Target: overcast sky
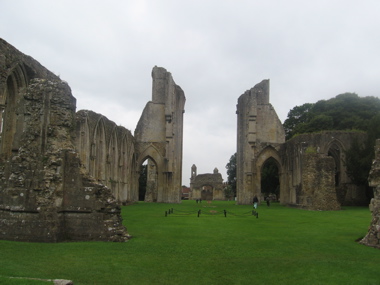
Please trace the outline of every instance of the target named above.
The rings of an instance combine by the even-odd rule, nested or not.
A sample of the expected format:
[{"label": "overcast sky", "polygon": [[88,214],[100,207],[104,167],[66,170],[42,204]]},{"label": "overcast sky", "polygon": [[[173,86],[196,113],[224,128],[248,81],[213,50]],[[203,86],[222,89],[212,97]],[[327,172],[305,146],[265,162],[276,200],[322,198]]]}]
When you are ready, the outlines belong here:
[{"label": "overcast sky", "polygon": [[211,173],[216,166],[227,181],[225,166],[236,149],[236,106],[238,97],[264,79],[270,79],[270,101],[282,122],[286,119],[288,112],[295,106],[331,98],[345,92],[354,92],[362,96],[380,96],[380,0],[360,0],[278,1],[233,0],[124,0],[90,1],[74,0],[0,0],[0,36],[22,52],[31,56],[62,79],[68,82],[77,101],[77,110],[89,109],[102,114],[133,132],[145,105],[151,98],[152,81],[151,70],[155,65],[166,68],[172,75],[175,81],[185,92],[183,179],[182,184],[189,186],[189,181],[192,163],[197,165],[198,173]]}]

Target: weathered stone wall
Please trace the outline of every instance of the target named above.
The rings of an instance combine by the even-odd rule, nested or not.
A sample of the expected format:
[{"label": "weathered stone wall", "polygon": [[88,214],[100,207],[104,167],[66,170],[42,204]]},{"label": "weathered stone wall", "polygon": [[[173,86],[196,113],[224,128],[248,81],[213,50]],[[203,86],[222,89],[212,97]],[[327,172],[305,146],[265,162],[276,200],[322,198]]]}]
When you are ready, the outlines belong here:
[{"label": "weathered stone wall", "polygon": [[86,240],[123,241],[128,240],[129,236],[121,220],[120,209],[108,188],[97,182],[87,174],[74,147],[75,125],[75,100],[68,85],[52,74],[31,58],[24,55],[4,41],[0,39],[0,75],[0,100],[3,110],[0,149],[0,239],[27,241],[40,241],[51,242],[73,240]]},{"label": "weathered stone wall", "polygon": [[82,110],[77,112],[76,117],[76,138],[75,140],[76,148],[79,153],[82,163],[92,177],[97,181],[109,187],[117,200],[122,203],[134,202],[138,200],[138,180],[135,153],[135,140],[130,131],[123,127],[117,125],[102,115],[88,110]]},{"label": "weathered stone wall", "polygon": [[[345,159],[345,153],[351,146],[352,141],[357,140],[363,143],[367,134],[360,132],[334,131],[324,131],[324,132],[309,134],[302,134],[288,141],[282,145],[280,152],[282,167],[280,201],[284,204],[289,204],[303,206],[309,205],[304,200],[300,199],[299,194],[303,186],[303,177],[307,176],[307,171],[312,171],[312,169],[307,168],[304,163],[303,156],[309,152],[317,154],[323,160],[325,156],[332,158],[334,163],[334,179],[331,184],[334,186],[339,205],[356,205],[365,204],[367,199],[364,191],[352,183],[346,172]],[[322,171],[319,175],[323,176]]]},{"label": "weathered stone wall", "polygon": [[[237,107],[237,118],[238,122],[237,139],[237,202],[240,204],[251,204],[255,195],[260,196],[261,191],[260,180],[260,173],[261,165],[256,164],[261,154],[266,155],[270,152],[274,153],[278,152],[280,145],[285,142],[285,133],[281,123],[273,107],[269,102],[269,80],[264,80],[252,88],[239,97]],[[260,162],[265,163],[265,160]]]},{"label": "weathered stone wall", "polygon": [[195,164],[192,167],[192,175],[190,179],[190,199],[219,200],[227,200],[224,194],[224,190],[225,184],[223,183],[223,179],[217,168],[215,168],[213,173],[200,174],[196,174],[197,170]]},{"label": "weathered stone wall", "polygon": [[303,168],[300,187],[297,194],[297,204],[311,210],[340,210],[340,205],[338,202],[335,187],[334,185],[335,165],[333,158],[327,156],[316,154],[309,154],[307,153],[302,155],[302,160]]},{"label": "weathered stone wall", "polygon": [[369,207],[372,214],[372,219],[369,227],[368,232],[365,237],[361,241],[361,243],[370,246],[380,249],[380,141],[379,138],[376,142],[375,151],[375,158],[373,162],[369,177],[369,186],[373,187],[374,197],[371,201]]},{"label": "weathered stone wall", "polygon": [[176,85],[170,73],[161,67],[154,67],[152,73],[153,82],[152,93],[152,101],[148,102],[145,107],[135,130],[137,161],[137,165],[141,165],[146,159],[150,159],[155,165],[157,183],[157,202],[180,203],[181,199],[182,169],[183,135],[183,117],[185,100],[186,100],[184,93],[180,87]]}]

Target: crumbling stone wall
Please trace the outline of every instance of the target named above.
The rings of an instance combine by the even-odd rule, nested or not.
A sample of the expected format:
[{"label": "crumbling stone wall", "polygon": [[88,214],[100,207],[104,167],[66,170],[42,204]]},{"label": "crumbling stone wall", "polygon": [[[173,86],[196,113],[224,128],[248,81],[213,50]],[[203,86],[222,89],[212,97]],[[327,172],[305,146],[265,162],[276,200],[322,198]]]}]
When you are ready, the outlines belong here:
[{"label": "crumbling stone wall", "polygon": [[373,188],[374,198],[372,198],[369,207],[372,214],[372,219],[367,233],[365,237],[361,241],[362,244],[380,249],[380,139],[377,139],[375,147],[375,158],[372,165],[369,177],[369,185]]},{"label": "crumbling stone wall", "polygon": [[94,180],[83,167],[74,145],[75,127],[75,100],[68,85],[31,58],[24,55],[0,38],[0,99],[2,110],[1,122],[0,161],[0,239],[51,242],[74,240],[127,241],[129,236],[121,220],[120,209],[110,190],[104,185]]},{"label": "crumbling stone wall", "polygon": [[302,155],[302,160],[303,168],[300,187],[297,194],[297,204],[305,208],[312,210],[340,210],[340,205],[338,202],[334,184],[335,166],[334,159],[330,157],[312,153],[307,153]]},{"label": "crumbling stone wall", "polygon": [[[330,182],[331,186],[325,185],[329,188],[334,186],[336,198],[340,205],[358,205],[366,203],[366,199],[365,191],[352,183],[346,172],[345,157],[345,152],[351,147],[351,143],[355,140],[363,143],[367,135],[362,132],[334,131],[325,131],[320,133],[304,134],[295,137],[283,144],[280,151],[281,160],[283,172],[282,172],[280,200],[283,204],[297,205],[301,207],[311,205],[300,196],[303,188],[303,184],[308,181],[304,178],[308,176],[307,171],[313,171],[305,162],[304,155],[315,153],[315,159],[320,159],[322,164],[325,157],[329,157],[333,159],[334,166],[333,171],[334,180]],[[323,169],[320,169],[320,176],[324,177]],[[337,208],[333,205],[332,210]]]},{"label": "crumbling stone wall", "polygon": [[134,134],[136,141],[137,165],[141,165],[146,159],[155,164],[157,184],[157,202],[176,203],[180,203],[181,199],[182,165],[183,139],[183,120],[184,106],[186,98],[181,88],[175,84],[171,74],[161,67],[154,67],[152,71],[153,84],[152,91],[152,101],[148,102],[145,107],[135,130]]},{"label": "crumbling stone wall", "polygon": [[190,188],[190,199],[215,200],[227,200],[224,194],[224,190],[225,184],[223,183],[223,179],[217,168],[214,169],[213,173],[197,174],[197,169],[194,164],[191,169]]}]

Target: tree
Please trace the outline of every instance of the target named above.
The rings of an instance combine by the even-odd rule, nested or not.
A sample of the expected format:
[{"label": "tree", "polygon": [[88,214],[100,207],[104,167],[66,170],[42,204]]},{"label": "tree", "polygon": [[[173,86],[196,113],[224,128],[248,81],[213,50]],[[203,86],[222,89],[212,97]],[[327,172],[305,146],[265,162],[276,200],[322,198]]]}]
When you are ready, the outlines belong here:
[{"label": "tree", "polygon": [[235,194],[235,192],[233,190],[231,185],[227,185],[223,190],[224,190],[224,193],[225,197],[229,199],[229,200],[234,198]]},{"label": "tree", "polygon": [[373,193],[370,188],[368,184],[368,180],[369,174],[374,156],[374,148],[376,139],[380,138],[380,113],[371,119],[368,125],[367,139],[364,144],[360,143],[356,140],[353,141],[350,149],[345,152],[346,161],[345,161],[347,169],[347,174],[353,182],[354,184],[358,185],[365,186],[366,190],[366,194],[369,199],[373,197]]},{"label": "tree", "polygon": [[314,104],[308,103],[307,103],[300,106],[296,106],[291,110],[289,111],[288,116],[283,125],[284,129],[285,129],[286,139],[290,139],[295,133],[296,135],[296,129],[300,124],[305,123],[308,121],[309,113]]},{"label": "tree", "polygon": [[226,165],[227,173],[227,182],[230,187],[229,191],[233,191],[235,197],[236,193],[236,157],[237,153],[236,153],[231,156],[229,161]]},{"label": "tree", "polygon": [[364,97],[360,97],[354,93],[344,93],[328,100],[321,100],[313,104],[309,103],[294,107],[288,114],[288,116],[283,125],[287,140],[297,134],[308,133],[326,130],[359,130],[368,131],[370,122],[373,117],[380,113],[380,99],[372,96]]}]

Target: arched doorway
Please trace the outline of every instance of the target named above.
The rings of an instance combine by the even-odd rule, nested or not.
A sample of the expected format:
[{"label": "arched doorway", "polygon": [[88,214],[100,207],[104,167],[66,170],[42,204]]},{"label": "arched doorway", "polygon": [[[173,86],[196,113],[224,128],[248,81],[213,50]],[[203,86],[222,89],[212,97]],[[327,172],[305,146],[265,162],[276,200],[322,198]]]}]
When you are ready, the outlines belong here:
[{"label": "arched doorway", "polygon": [[140,168],[139,185],[139,201],[152,202],[157,202],[158,186],[158,179],[157,166],[154,160],[148,157],[142,164]]},{"label": "arched doorway", "polygon": [[213,187],[210,185],[204,185],[203,187],[202,185],[201,195],[201,199],[203,200],[212,201],[213,199]]},{"label": "arched doorway", "polygon": [[270,157],[262,164],[261,173],[261,193],[265,196],[275,196],[276,201],[279,197],[280,193],[280,184],[279,169],[277,161],[272,157]]}]

